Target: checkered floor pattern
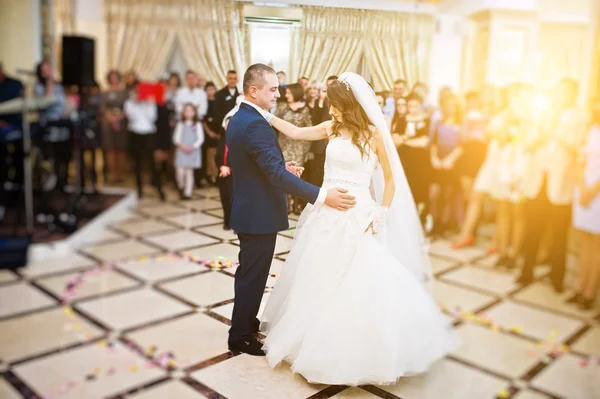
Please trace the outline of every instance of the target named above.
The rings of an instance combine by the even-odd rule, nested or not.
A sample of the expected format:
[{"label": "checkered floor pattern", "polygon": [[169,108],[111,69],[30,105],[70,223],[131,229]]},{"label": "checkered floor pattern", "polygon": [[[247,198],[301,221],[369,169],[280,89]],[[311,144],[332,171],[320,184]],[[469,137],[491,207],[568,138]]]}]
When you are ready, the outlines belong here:
[{"label": "checkered floor pattern", "polygon": [[[128,215],[85,241],[89,242],[73,253],[37,260],[19,271],[0,271],[0,398],[76,399],[103,398],[157,399],[171,397],[181,399],[208,398],[250,399],[289,398],[402,398],[406,399],[471,398],[600,398],[600,309],[584,312],[563,302],[571,293],[555,294],[544,278],[548,269],[539,268],[536,281],[525,288],[514,284],[515,272],[494,270],[495,256],[486,254],[493,228],[485,226],[476,247],[458,251],[451,249],[450,237],[432,242],[430,248],[436,278],[434,295],[462,337],[462,346],[423,375],[401,379],[397,385],[353,387],[312,385],[283,365],[271,371],[264,359],[228,353],[226,339],[233,306],[233,279],[239,246],[236,235],[222,229],[222,213],[216,188],[198,190],[191,201],[144,199],[131,208]],[[277,247],[263,302],[267,299],[293,243],[295,220],[290,220],[292,228],[278,235]],[[576,269],[575,253],[569,255],[570,270]]]}]

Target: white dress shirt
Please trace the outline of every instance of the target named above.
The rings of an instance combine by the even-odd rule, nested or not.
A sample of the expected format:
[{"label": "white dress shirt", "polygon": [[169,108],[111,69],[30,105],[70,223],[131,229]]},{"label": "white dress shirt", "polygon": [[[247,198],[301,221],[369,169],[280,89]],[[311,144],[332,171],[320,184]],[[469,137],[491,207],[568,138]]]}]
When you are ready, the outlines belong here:
[{"label": "white dress shirt", "polygon": [[138,134],[151,134],[156,132],[157,107],[155,103],[144,101],[136,101],[129,99],[124,102],[124,112],[127,118],[129,131]]},{"label": "white dress shirt", "polygon": [[194,105],[197,109],[197,113],[200,120],[202,120],[206,114],[208,110],[208,98],[206,93],[203,89],[199,88],[191,89],[187,87],[183,87],[178,90],[175,97],[175,106],[176,112],[178,119],[181,119],[181,115],[183,108],[186,103],[190,103]]},{"label": "white dress shirt", "polygon": [[[547,197],[552,205],[567,205],[571,204],[577,178],[577,154],[579,149],[583,147],[585,141],[588,125],[588,114],[583,110],[574,107],[562,113],[556,126],[552,128],[552,137],[536,149],[532,156],[532,161],[526,171],[526,188],[525,193],[527,197],[534,198],[538,195],[546,175],[547,191]],[[548,135],[549,133],[541,130],[540,134]]]},{"label": "white dress shirt", "polygon": [[[243,100],[242,103],[244,103],[254,108],[255,109],[268,121],[270,120],[272,116],[268,111],[264,110],[257,105],[246,100]],[[316,202],[315,200],[315,204],[320,203],[320,204],[324,203],[327,195],[327,191],[323,188],[320,188],[318,196]]]}]

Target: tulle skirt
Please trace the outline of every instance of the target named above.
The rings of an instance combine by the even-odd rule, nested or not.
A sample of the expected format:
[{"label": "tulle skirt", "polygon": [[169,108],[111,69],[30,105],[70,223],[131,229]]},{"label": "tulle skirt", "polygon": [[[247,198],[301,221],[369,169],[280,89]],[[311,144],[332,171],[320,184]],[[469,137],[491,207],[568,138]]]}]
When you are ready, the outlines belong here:
[{"label": "tulle skirt", "polygon": [[455,347],[457,342],[455,334],[430,295],[419,281],[406,269],[370,233],[364,233],[368,220],[369,208],[363,204],[373,201],[365,195],[357,195],[357,202],[362,205],[346,213],[323,206],[308,206],[301,217],[294,245],[263,314],[261,329],[267,333],[264,347],[270,367],[274,367],[283,361],[289,363],[293,371],[299,373],[312,383],[357,386],[367,384],[394,384],[400,377],[425,372],[432,363],[441,358]]}]

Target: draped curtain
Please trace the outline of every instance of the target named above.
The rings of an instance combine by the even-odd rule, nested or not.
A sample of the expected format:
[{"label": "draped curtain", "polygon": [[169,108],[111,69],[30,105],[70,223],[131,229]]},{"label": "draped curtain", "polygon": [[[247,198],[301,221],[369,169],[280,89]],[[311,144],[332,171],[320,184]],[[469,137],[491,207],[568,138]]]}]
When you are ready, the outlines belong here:
[{"label": "draped curtain", "polygon": [[54,61],[55,70],[59,73],[62,69],[61,61],[62,55],[62,36],[65,35],[74,34],[76,30],[75,23],[75,0],[53,0],[52,7],[52,36],[53,43],[51,47],[52,49],[52,58]]},{"label": "draped curtain", "polygon": [[218,0],[183,0],[178,7],[182,7],[183,17],[178,23],[177,32],[180,46],[186,61],[206,79],[212,81],[219,86],[226,85],[225,76],[227,71],[231,69],[237,70],[242,74],[248,65],[247,58],[249,51],[249,38],[248,29],[243,19],[243,3]]},{"label": "draped curtain", "polygon": [[380,90],[392,88],[394,79],[402,78],[413,84],[418,81],[427,81],[431,49],[435,26],[434,17],[427,15],[411,14],[392,12],[369,11],[366,19],[365,54],[367,62],[367,67],[371,75],[371,81],[375,89]]},{"label": "draped curtain", "polygon": [[303,7],[303,25],[294,29],[290,57],[291,79],[307,76],[313,79],[324,80],[327,76],[348,71],[359,72],[360,62],[364,56],[367,70],[376,90],[391,88],[395,79],[403,78],[412,83],[418,80],[426,80],[435,24],[433,16],[393,12],[317,7]]},{"label": "draped curtain", "polygon": [[294,81],[303,76],[318,80],[323,81],[330,75],[338,75],[344,71],[357,71],[364,45],[363,37],[364,33],[363,28],[366,11],[362,10],[336,9],[320,7],[303,7],[303,22],[302,26],[293,30],[292,35],[292,43],[290,47],[290,77]]},{"label": "draped curtain", "polygon": [[122,71],[131,69],[135,70],[142,79],[155,79],[164,68],[175,44],[180,46],[187,63],[203,77],[214,81],[220,85],[225,83],[225,72],[229,69],[244,69],[246,65],[246,57],[248,46],[246,28],[243,21],[241,4],[216,0],[105,0],[109,38],[109,61],[111,67]]},{"label": "draped curtain", "polygon": [[138,0],[134,1],[122,0],[105,0],[105,9],[108,28],[109,63],[110,67],[121,71],[134,70],[141,79],[154,79],[166,62],[169,53],[174,43],[177,12],[170,0]]}]

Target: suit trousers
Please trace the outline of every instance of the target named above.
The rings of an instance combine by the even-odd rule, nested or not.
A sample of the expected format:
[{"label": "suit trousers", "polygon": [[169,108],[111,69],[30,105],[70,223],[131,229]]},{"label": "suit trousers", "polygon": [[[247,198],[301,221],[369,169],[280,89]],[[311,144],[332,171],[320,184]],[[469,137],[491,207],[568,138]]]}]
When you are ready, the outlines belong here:
[{"label": "suit trousers", "polygon": [[550,276],[553,283],[557,285],[562,285],[565,275],[568,233],[571,220],[571,205],[556,205],[551,203],[547,196],[547,183],[545,178],[544,182],[537,197],[531,200],[526,204],[527,216],[527,229],[526,240],[524,248],[525,262],[523,271],[523,275],[529,277],[533,277],[533,269],[535,266],[539,248],[539,244],[544,232],[547,228],[551,230],[552,244],[550,251],[549,258],[551,268],[551,272]]},{"label": "suit trousers", "polygon": [[263,234],[247,234],[237,233],[240,241],[239,266],[236,272],[234,285],[235,295],[231,329],[229,331],[229,341],[237,341],[249,338],[254,334],[253,325],[259,310],[273,258],[275,248],[277,233]]},{"label": "suit trousers", "polygon": [[217,183],[219,190],[220,198],[222,206],[224,213],[224,226],[230,227],[230,221],[232,202],[232,193],[233,189],[232,184],[232,176],[228,176],[224,178],[218,176]]}]

